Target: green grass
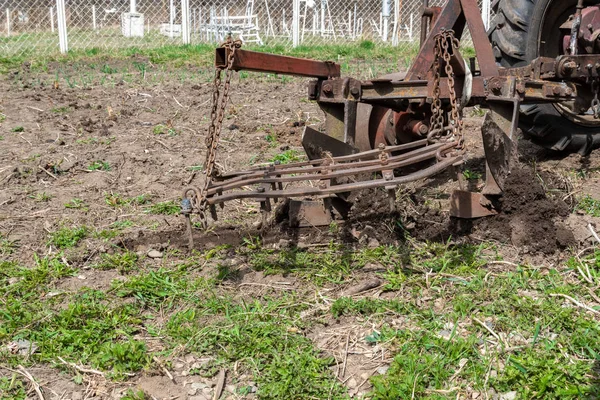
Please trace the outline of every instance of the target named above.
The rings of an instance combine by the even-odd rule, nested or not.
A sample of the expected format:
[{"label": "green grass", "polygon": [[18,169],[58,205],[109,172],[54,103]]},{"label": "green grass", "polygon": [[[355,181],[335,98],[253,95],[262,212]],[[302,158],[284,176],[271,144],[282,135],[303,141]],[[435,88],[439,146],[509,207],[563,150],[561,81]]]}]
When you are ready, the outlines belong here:
[{"label": "green grass", "polygon": [[[131,67],[141,78],[145,78],[154,66],[167,66],[176,68],[188,65],[189,60],[193,60],[194,65],[198,67],[208,67],[213,65],[215,44],[205,44],[180,46],[165,44],[158,48],[126,48],[106,50],[97,49],[77,50],[72,50],[66,55],[45,55],[39,52],[35,56],[28,54],[9,56],[0,56],[0,74],[20,67],[24,61],[30,61],[32,72],[48,71],[50,64],[57,63],[59,67],[71,66],[84,62],[91,65],[96,65],[98,72],[108,77],[119,75],[123,72],[106,60],[126,60],[130,63]],[[385,61],[390,63],[391,70],[397,69],[398,62],[404,67],[417,55],[418,45],[393,47],[374,43],[369,41],[336,44],[318,45],[306,45],[293,48],[284,45],[274,44],[267,44],[263,46],[247,45],[243,48],[250,50],[296,57],[312,58],[319,60],[331,60],[340,62],[344,71],[352,69],[353,60],[372,61]],[[141,58],[146,58],[149,62],[129,61],[134,56]],[[466,53],[473,53],[467,48]]]},{"label": "green grass", "polygon": [[275,163],[286,164],[300,161],[303,159],[300,152],[294,149],[290,149],[276,155],[268,161]]},{"label": "green grass", "polygon": [[109,163],[105,161],[101,161],[99,160],[94,162],[88,167],[88,171],[110,171],[111,167]]},{"label": "green grass", "polygon": [[101,254],[101,261],[97,264],[96,268],[103,270],[110,270],[115,269],[122,274],[127,273],[133,271],[136,267],[138,260],[138,256],[135,252],[126,251],[122,253],[108,254]]},{"label": "green grass", "polygon": [[59,249],[64,249],[74,247],[78,245],[80,241],[87,237],[89,233],[89,229],[84,226],[73,228],[63,227],[56,231],[51,233],[48,240],[48,245],[52,245]]},{"label": "green grass", "polygon": [[600,217],[600,200],[595,199],[589,195],[586,195],[580,200],[576,207],[576,209],[584,212],[589,215],[596,217]]},{"label": "green grass", "polygon": [[153,134],[156,135],[161,135],[176,136],[180,133],[177,130],[169,126],[161,124],[154,126],[153,130]]},{"label": "green grass", "polygon": [[0,234],[0,256],[6,257],[14,253],[18,248],[18,242],[14,240],[11,240],[6,237],[1,233]]},{"label": "green grass", "polygon": [[[0,362],[13,367],[19,363],[50,363],[59,357],[104,371],[112,380],[126,379],[126,374],[151,369],[154,354],[140,337],[141,331],[160,339],[162,356],[191,353],[211,360],[189,373],[211,378],[221,369],[236,366],[238,373],[251,376],[258,388],[259,399],[295,398],[347,398],[346,391],[333,375],[335,360],[317,349],[307,334],[339,322],[369,327],[365,334],[357,338],[362,349],[383,349],[391,364],[387,373],[372,375],[370,399],[426,398],[447,399],[469,390],[482,393],[492,387],[498,394],[516,390],[520,399],[593,398],[599,396],[594,363],[600,355],[600,328],[593,316],[556,294],[564,294],[590,306],[594,301],[583,282],[573,278],[575,256],[566,265],[543,269],[517,264],[500,270],[488,268],[498,258],[495,247],[488,244],[418,243],[369,249],[354,249],[340,245],[314,249],[277,251],[263,248],[259,240],[249,238],[240,249],[223,246],[187,256],[170,255],[160,266],[127,250],[100,255],[93,268],[127,274],[103,291],[84,288],[68,292],[56,291],[58,281],[80,274],[73,264],[65,264],[63,254],[35,259],[32,266],[23,267],[13,262],[0,262],[0,340],[3,344],[16,338],[34,341],[40,349],[27,360],[0,352]],[[266,291],[246,296],[228,280],[240,278],[238,269],[247,267],[267,273],[289,275],[335,290],[315,290]],[[348,283],[366,264],[381,266],[380,272],[368,272],[369,279],[377,275],[390,296],[337,297],[339,284]],[[600,251],[578,257],[596,272],[600,267]],[[19,383],[2,380],[0,388],[17,397],[23,388]],[[69,246],[78,239],[72,229],[55,236]],[[238,268],[224,262],[234,256],[246,260]],[[500,340],[476,321],[486,321]],[[139,396],[143,395],[133,390],[127,396]],[[299,317],[309,311],[311,318]]]},{"label": "green grass", "polygon": [[67,203],[64,204],[65,208],[70,209],[77,209],[85,211],[88,211],[89,207],[88,206],[85,202],[84,200],[77,198],[73,198]]},{"label": "green grass", "polygon": [[18,133],[24,132],[24,130],[25,130],[23,126],[16,126],[11,129],[11,132]]},{"label": "green grass", "polygon": [[153,204],[146,208],[146,212],[151,214],[164,215],[177,215],[180,213],[181,209],[180,205],[174,201],[164,201],[166,202],[161,202]]},{"label": "green grass", "polygon": [[65,114],[71,112],[72,110],[70,107],[66,106],[62,106],[60,107],[56,107],[51,109],[50,111],[57,114]]},{"label": "green grass", "polygon": [[53,197],[52,195],[48,194],[45,192],[40,192],[33,195],[27,196],[30,198],[36,201],[37,202],[49,202]]}]

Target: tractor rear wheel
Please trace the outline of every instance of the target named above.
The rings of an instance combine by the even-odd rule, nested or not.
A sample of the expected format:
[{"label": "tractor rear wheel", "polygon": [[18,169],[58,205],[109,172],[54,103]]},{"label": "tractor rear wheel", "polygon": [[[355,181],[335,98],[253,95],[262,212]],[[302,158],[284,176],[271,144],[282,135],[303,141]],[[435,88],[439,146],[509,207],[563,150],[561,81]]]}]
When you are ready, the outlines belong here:
[{"label": "tractor rear wheel", "polygon": [[[493,4],[493,10],[496,15],[488,32],[498,63],[505,67],[516,67],[525,65],[540,56],[555,57],[564,54],[563,38],[565,34],[558,28],[568,20],[569,16],[575,13],[577,0],[496,0]],[[546,104],[526,105],[521,107],[520,127],[527,138],[540,145],[553,150],[575,152],[586,154],[600,144],[600,120],[595,120],[589,111],[576,113],[564,105]],[[600,0],[587,1],[586,6],[600,4]],[[588,89],[582,87],[582,92]]]}]

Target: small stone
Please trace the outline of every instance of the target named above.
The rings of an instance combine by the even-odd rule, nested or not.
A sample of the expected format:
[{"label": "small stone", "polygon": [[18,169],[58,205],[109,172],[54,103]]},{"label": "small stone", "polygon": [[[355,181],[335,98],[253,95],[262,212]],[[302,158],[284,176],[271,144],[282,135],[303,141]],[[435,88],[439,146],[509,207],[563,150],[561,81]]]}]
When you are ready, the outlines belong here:
[{"label": "small stone", "polygon": [[189,389],[187,393],[189,396],[193,396],[196,395],[197,391],[197,389],[193,388],[191,389]]},{"label": "small stone", "polygon": [[208,385],[206,383],[202,382],[194,382],[196,383],[192,383],[191,386],[194,389],[200,389],[200,390],[208,387]]},{"label": "small stone", "polygon": [[352,389],[356,388],[358,386],[358,382],[354,378],[350,378],[347,383],[347,386]]},{"label": "small stone", "polygon": [[180,369],[184,368],[185,364],[183,363],[174,363],[173,366],[175,369]]},{"label": "small stone", "polygon": [[296,245],[296,248],[301,250],[308,249],[308,245],[304,242],[299,241]]},{"label": "small stone", "polygon": [[202,389],[202,392],[205,396],[210,397],[210,396],[213,392],[211,388],[207,387]]},{"label": "small stone", "polygon": [[155,250],[150,250],[147,254],[149,258],[157,259],[163,257],[163,253],[159,251]]},{"label": "small stone", "polygon": [[286,249],[286,248],[290,247],[290,241],[286,239],[280,239],[278,245],[279,249]]},{"label": "small stone", "polygon": [[382,375],[386,374],[389,369],[389,366],[382,366],[377,369],[377,372],[381,375]]},{"label": "small stone", "polygon": [[450,340],[452,333],[452,331],[447,330],[443,330],[438,333],[438,336],[446,340]]},{"label": "small stone", "polygon": [[377,239],[373,238],[370,238],[368,242],[368,247],[372,249],[380,247],[380,243]]},{"label": "small stone", "polygon": [[87,279],[85,275],[78,275],[77,278],[81,280],[83,280]]},{"label": "small stone", "polygon": [[262,221],[258,220],[260,221],[256,221],[252,224],[253,228],[257,229],[261,229],[262,225]]},{"label": "small stone", "polygon": [[517,392],[515,391],[511,391],[500,395],[499,399],[502,400],[515,400],[517,396]]},{"label": "small stone", "polygon": [[231,393],[235,393],[236,389],[236,386],[234,385],[227,385],[225,389],[227,392]]},{"label": "small stone", "polygon": [[189,354],[184,357],[185,362],[189,363],[193,363],[196,359],[196,357],[190,354]]}]

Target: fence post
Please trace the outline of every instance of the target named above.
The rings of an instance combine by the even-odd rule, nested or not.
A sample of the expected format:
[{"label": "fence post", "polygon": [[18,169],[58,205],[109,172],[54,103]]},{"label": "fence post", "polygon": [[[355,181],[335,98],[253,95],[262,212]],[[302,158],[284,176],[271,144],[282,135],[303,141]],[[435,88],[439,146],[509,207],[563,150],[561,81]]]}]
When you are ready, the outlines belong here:
[{"label": "fence post", "polygon": [[174,20],[174,7],[173,0],[170,0],[169,15],[170,15],[169,20],[170,30],[169,37],[172,38],[173,38]]},{"label": "fence post", "polygon": [[6,10],[6,25],[7,37],[10,36],[10,11],[8,7]]},{"label": "fence post", "polygon": [[189,24],[190,20],[189,9],[189,0],[181,0],[181,24],[182,38],[183,44],[190,44],[190,33]]},{"label": "fence post", "polygon": [[483,0],[482,3],[482,17],[484,24],[485,29],[488,30],[490,25],[491,10],[490,1],[492,0]]},{"label": "fence post", "polygon": [[56,0],[57,14],[58,25],[59,41],[60,52],[64,54],[68,51],[68,41],[66,23],[66,15],[65,4],[64,0]]},{"label": "fence post", "polygon": [[54,19],[54,11],[52,6],[50,7],[49,8],[49,14],[51,27],[51,31],[53,34],[55,30]]},{"label": "fence post", "polygon": [[93,30],[95,31],[97,30],[96,15],[96,9],[95,5],[92,5],[92,14]]},{"label": "fence post", "polygon": [[383,24],[382,27],[382,38],[384,42],[388,41],[389,20],[390,14],[390,5],[389,0],[383,0],[382,9]]},{"label": "fence post", "polygon": [[300,33],[300,6],[300,0],[293,0],[293,16],[292,29],[293,47],[297,47],[299,45]]},{"label": "fence post", "polygon": [[321,36],[324,36],[325,34],[325,16],[327,4],[327,0],[321,0],[321,14],[320,18],[321,30]]}]

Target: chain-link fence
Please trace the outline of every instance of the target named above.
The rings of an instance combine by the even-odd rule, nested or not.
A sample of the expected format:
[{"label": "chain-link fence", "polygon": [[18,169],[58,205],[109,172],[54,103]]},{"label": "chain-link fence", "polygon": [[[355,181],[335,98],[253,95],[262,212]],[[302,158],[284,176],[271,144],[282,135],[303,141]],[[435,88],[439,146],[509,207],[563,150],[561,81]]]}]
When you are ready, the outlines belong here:
[{"label": "chain-link fence", "polygon": [[[7,56],[29,53],[37,54],[73,50],[162,47],[167,44],[218,43],[230,32],[241,37],[246,43],[267,44],[279,44],[287,46],[328,44],[370,40],[396,46],[410,46],[417,42],[419,36],[423,0],[45,0],[0,0],[4,28],[0,33],[0,52]],[[490,0],[480,0],[484,22],[489,25],[490,13]],[[441,6],[446,0],[431,0],[430,5]]]}]

